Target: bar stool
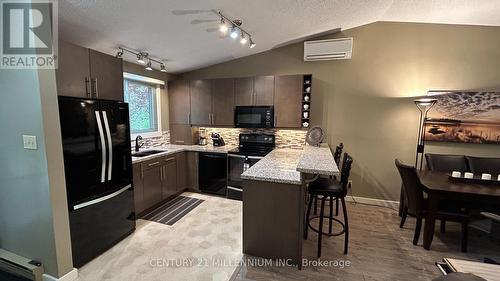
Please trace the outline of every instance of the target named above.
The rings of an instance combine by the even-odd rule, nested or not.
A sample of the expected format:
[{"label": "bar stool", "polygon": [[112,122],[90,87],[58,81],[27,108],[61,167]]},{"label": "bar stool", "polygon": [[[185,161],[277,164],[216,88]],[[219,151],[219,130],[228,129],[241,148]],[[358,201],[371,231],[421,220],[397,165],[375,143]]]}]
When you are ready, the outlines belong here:
[{"label": "bar stool", "polygon": [[[338,168],[340,164],[340,161],[344,146],[341,142],[336,148],[333,157]],[[339,200],[337,197],[335,200],[335,216],[338,216],[339,210]],[[318,196],[314,197],[314,208],[313,212],[315,216],[317,213],[317,204],[318,198],[316,197]],[[331,197],[329,203],[330,209],[332,209],[333,201]],[[334,175],[333,179],[337,181],[337,179]]]},{"label": "bar stool", "polygon": [[[352,157],[345,153],[342,166],[340,183],[327,178],[319,178],[309,184],[308,191],[310,195],[306,217],[306,225],[304,233],[304,239],[307,239],[308,233],[308,229],[311,228],[314,232],[318,233],[318,249],[317,254],[318,258],[321,257],[322,236],[325,235],[330,237],[345,234],[344,249],[344,254],[347,254],[348,250],[348,245],[349,231],[347,210],[345,202],[345,198],[347,194],[350,172],[353,161]],[[331,200],[339,198],[342,205],[344,222],[343,222],[333,216],[332,206],[330,206],[330,215],[325,217],[324,210],[325,201],[328,197]],[[313,203],[313,201],[317,196],[321,196],[321,207],[319,216],[310,217],[310,214]],[[332,226],[333,220],[342,226],[342,230],[336,233],[332,233]],[[329,233],[323,232],[323,222],[325,218],[329,219]],[[314,228],[311,224],[311,220],[319,218],[319,229]]]}]

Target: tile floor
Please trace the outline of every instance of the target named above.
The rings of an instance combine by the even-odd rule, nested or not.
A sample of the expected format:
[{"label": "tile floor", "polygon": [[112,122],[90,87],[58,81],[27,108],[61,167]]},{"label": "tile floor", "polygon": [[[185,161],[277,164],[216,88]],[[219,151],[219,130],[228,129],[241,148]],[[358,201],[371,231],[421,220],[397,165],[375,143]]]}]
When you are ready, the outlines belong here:
[{"label": "tile floor", "polygon": [[236,268],[236,264],[241,258],[242,247],[241,243],[242,227],[241,217],[242,211],[242,202],[218,197],[185,192],[181,195],[203,199],[205,201],[172,226],[138,219],[136,231],[111,249],[79,269],[79,281],[147,281],[188,280],[192,281],[201,280],[229,280]]}]

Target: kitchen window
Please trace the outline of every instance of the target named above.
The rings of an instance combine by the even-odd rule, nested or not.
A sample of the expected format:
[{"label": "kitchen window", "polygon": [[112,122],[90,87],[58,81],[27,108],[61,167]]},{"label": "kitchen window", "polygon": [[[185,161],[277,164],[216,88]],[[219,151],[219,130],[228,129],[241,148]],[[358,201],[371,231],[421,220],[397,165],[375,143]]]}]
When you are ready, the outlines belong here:
[{"label": "kitchen window", "polygon": [[139,135],[145,137],[161,136],[161,103],[160,86],[165,84],[163,81],[151,78],[128,73],[124,73],[124,99],[129,105],[130,127],[132,137]]}]

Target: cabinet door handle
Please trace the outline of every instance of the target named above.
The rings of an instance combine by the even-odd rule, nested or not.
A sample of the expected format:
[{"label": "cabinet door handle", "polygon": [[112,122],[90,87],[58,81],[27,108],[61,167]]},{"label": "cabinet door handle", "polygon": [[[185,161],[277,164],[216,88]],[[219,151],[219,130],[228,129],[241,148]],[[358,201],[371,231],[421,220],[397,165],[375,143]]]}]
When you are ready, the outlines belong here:
[{"label": "cabinet door handle", "polygon": [[89,97],[90,97],[91,93],[89,90],[89,78],[87,77],[85,77],[85,86],[86,96]]},{"label": "cabinet door handle", "polygon": [[94,79],[95,87],[94,86],[95,93],[95,97],[98,97],[99,96],[98,91],[98,89],[97,78]]},{"label": "cabinet door handle", "polygon": [[175,160],[175,157],[170,157],[172,158],[168,158],[164,161],[168,162],[169,161]]},{"label": "cabinet door handle", "polygon": [[211,115],[209,112],[208,117],[208,123],[210,126],[211,122]]},{"label": "cabinet door handle", "polygon": [[182,141],[176,140],[175,143],[185,143],[185,141]]},{"label": "cabinet door handle", "polygon": [[163,166],[160,170],[160,178],[162,182],[163,180]]},{"label": "cabinet door handle", "polygon": [[150,167],[160,164],[160,162],[156,162],[148,164],[148,167]]}]

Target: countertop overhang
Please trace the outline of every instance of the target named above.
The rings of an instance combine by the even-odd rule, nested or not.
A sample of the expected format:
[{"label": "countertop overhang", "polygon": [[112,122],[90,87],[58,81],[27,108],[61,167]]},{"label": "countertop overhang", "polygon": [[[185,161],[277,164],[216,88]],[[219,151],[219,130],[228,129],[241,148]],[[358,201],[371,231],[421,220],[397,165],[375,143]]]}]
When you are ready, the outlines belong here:
[{"label": "countertop overhang", "polygon": [[253,180],[296,185],[300,185],[303,183],[301,174],[328,175],[339,175],[339,170],[335,162],[329,146],[324,144],[319,147],[306,145],[303,150],[291,149],[275,149],[258,162],[243,173],[240,178],[247,180]]}]

